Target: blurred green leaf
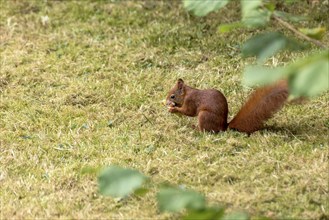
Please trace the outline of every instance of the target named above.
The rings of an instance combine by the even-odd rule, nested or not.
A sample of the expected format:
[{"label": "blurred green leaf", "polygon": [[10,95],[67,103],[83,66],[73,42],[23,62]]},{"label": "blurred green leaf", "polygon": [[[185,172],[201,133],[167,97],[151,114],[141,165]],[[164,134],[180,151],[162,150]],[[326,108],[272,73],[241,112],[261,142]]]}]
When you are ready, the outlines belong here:
[{"label": "blurred green leaf", "polygon": [[139,188],[135,190],[134,193],[136,196],[144,196],[148,191],[149,193],[149,189],[147,188]]},{"label": "blurred green leaf", "polygon": [[288,13],[280,11],[275,11],[274,14],[279,17],[283,19],[283,20],[295,22],[299,22],[308,20],[308,17],[304,16],[300,16],[292,15]]},{"label": "blurred green leaf", "polygon": [[329,51],[326,58],[325,56],[317,60],[314,60],[310,63],[308,59],[303,60],[304,64],[301,68],[291,69],[292,73],[289,82],[289,87],[291,90],[291,94],[296,97],[304,96],[311,97],[315,96],[319,94],[324,91],[328,90],[329,84]]},{"label": "blurred green leaf", "polygon": [[224,220],[248,220],[250,219],[248,214],[244,212],[235,212],[227,214],[221,219]]},{"label": "blurred green leaf", "polygon": [[99,190],[102,195],[116,197],[123,197],[129,195],[141,187],[143,183],[147,180],[147,177],[135,170],[127,169],[115,166],[111,166],[103,170],[100,174],[98,178]]},{"label": "blurred green leaf", "polygon": [[319,40],[322,39],[325,34],[326,30],[327,29],[323,27],[320,27],[316,28],[311,28],[313,29],[305,28],[300,28],[299,31],[300,31],[311,38]]},{"label": "blurred green leaf", "polygon": [[269,32],[271,33],[260,34],[251,38],[245,42],[245,43],[242,48],[242,53],[244,57],[252,56],[256,56],[257,58],[258,63],[262,63],[263,62],[268,58],[279,52],[280,50],[287,49],[294,50],[298,50],[303,48],[302,45],[297,42],[286,37],[282,34],[277,32]]},{"label": "blurred green leaf", "polygon": [[218,27],[218,31],[221,33],[224,33],[232,31],[234,29],[242,27],[244,25],[240,22],[233,22],[235,23],[223,24]]},{"label": "blurred green leaf", "polygon": [[260,86],[273,83],[278,80],[284,77],[285,76],[285,72],[283,67],[273,68],[269,68],[261,66],[247,66],[244,72],[243,80],[243,84],[247,85],[248,86],[256,86],[254,85]]},{"label": "blurred green leaf", "polygon": [[189,211],[187,215],[182,219],[186,220],[212,220],[221,219],[224,214],[224,208],[220,207],[208,207],[208,208],[201,210],[196,211],[196,210]]},{"label": "blurred green leaf", "polygon": [[270,19],[271,13],[268,9],[264,8],[262,8],[263,2],[262,0],[251,0],[253,1],[247,0],[241,0],[242,12],[242,20],[244,24],[250,27],[256,27],[265,25]]},{"label": "blurred green leaf", "polygon": [[274,3],[273,2],[269,2],[267,3],[263,6],[269,10],[269,11],[273,12],[274,11],[276,7]]},{"label": "blurred green leaf", "polygon": [[318,95],[323,92],[329,90],[329,50],[321,53],[312,55],[297,61],[296,62],[285,67],[280,67],[272,69],[259,66],[250,66],[245,69],[243,83],[249,86],[269,84],[282,78],[288,78],[290,94],[296,97],[301,97],[305,96],[310,97]]},{"label": "blurred green leaf", "polygon": [[206,204],[204,196],[194,191],[181,189],[172,187],[165,187],[167,188],[162,188],[157,195],[157,199],[159,206],[160,211],[177,212],[181,211],[184,209],[196,210],[200,210],[204,209]]},{"label": "blurred green leaf", "polygon": [[230,0],[219,0],[221,1],[213,0],[184,0],[183,2],[184,6],[188,11],[192,11],[196,16],[204,16],[211,12],[215,11],[225,6],[229,1]]}]

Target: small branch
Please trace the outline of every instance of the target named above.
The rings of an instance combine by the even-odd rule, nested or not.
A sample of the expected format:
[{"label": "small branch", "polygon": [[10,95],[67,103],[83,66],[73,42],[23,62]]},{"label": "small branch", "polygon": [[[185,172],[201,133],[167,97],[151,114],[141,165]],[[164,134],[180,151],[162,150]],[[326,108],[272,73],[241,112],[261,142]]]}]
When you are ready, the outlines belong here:
[{"label": "small branch", "polygon": [[274,15],[272,17],[282,25],[287,28],[293,32],[298,36],[303,39],[313,43],[314,44],[325,49],[329,49],[328,48],[326,45],[319,41],[311,38],[306,35],[302,33],[296,29],[291,25],[280,18],[278,16]]},{"label": "small branch", "polygon": [[145,118],[147,121],[148,122],[153,125],[155,124],[143,113],[142,114]]}]

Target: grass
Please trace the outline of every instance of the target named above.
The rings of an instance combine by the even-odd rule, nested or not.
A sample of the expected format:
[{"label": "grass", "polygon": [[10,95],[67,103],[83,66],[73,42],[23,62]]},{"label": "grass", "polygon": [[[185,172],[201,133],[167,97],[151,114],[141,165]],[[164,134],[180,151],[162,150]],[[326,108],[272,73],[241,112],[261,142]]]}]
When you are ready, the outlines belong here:
[{"label": "grass", "polygon": [[[155,198],[156,190],[151,191],[144,198],[134,197],[119,201],[99,195],[97,187],[97,174],[82,172],[89,167],[98,168],[113,164],[137,169],[151,177],[155,183],[169,182],[175,184],[181,184],[205,194],[210,203],[223,204],[230,210],[245,210],[253,216],[263,215],[274,218],[316,219],[329,217],[328,194],[328,137],[329,124],[328,93],[299,105],[288,105],[268,123],[268,129],[257,132],[249,137],[243,134],[231,131],[215,135],[199,133],[190,128],[197,119],[171,115],[161,103],[167,92],[179,76],[189,84],[199,88],[218,88],[225,94],[229,103],[231,119],[251,91],[240,84],[242,72],[245,66],[252,63],[252,59],[243,60],[235,48],[254,33],[240,29],[222,37],[215,32],[220,23],[234,20],[239,15],[233,10],[224,10],[201,19],[188,15],[179,2],[101,1],[10,1],[2,0],[0,18],[0,40],[1,62],[0,88],[1,94],[0,115],[0,175],[1,219],[20,218],[78,218],[91,219],[108,218],[125,219],[130,218],[175,219],[177,215],[158,213]],[[283,65],[308,53],[283,53],[269,62]],[[317,24],[327,25],[325,15],[313,8]],[[41,17],[47,15],[50,20],[41,22]],[[308,14],[301,6],[294,9]],[[329,41],[327,34],[325,42]]]}]

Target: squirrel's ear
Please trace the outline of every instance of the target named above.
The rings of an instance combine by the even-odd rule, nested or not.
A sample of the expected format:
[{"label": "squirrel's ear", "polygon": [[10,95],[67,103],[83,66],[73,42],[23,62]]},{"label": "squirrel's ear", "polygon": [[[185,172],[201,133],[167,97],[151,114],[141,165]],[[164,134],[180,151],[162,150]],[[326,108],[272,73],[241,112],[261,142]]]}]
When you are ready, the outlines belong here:
[{"label": "squirrel's ear", "polygon": [[177,83],[178,89],[182,89],[184,85],[184,81],[180,78],[181,79],[178,79]]}]

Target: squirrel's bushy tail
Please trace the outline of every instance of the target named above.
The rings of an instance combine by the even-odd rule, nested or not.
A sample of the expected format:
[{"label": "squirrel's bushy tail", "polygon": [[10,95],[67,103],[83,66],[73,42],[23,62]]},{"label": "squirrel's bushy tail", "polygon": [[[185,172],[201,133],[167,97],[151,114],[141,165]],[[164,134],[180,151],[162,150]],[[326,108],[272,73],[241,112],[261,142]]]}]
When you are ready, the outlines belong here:
[{"label": "squirrel's bushy tail", "polygon": [[273,85],[262,87],[253,92],[248,100],[229,124],[229,128],[250,134],[251,133],[261,129],[265,121],[269,119],[274,113],[281,109],[288,97],[288,86],[286,81],[281,81]]}]

